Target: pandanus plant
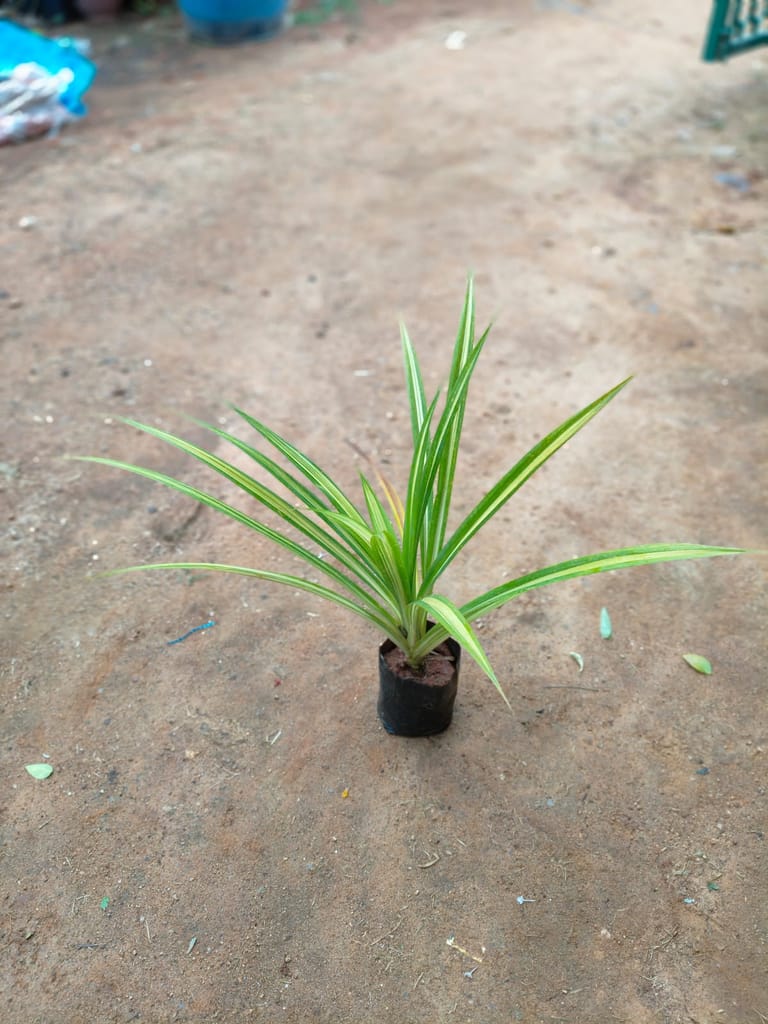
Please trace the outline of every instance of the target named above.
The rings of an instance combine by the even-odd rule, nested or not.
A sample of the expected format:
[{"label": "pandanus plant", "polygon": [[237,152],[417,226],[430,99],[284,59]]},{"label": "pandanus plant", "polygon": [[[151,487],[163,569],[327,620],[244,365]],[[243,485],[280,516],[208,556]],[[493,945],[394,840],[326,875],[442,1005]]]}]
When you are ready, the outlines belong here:
[{"label": "pandanus plant", "polygon": [[[469,385],[491,328],[476,337],[473,281],[469,279],[446,388],[428,400],[417,356],[405,327],[400,325],[412,438],[412,454],[404,499],[384,475],[375,471],[382,497],[366,474],[360,473],[362,501],[359,508],[325,470],[286,439],[241,409],[233,409],[271,454],[212,424],[194,421],[217,438],[248,456],[285,494],[261,482],[217,454],[156,427],[125,418],[122,422],[188,453],[234,485],[248,497],[247,511],[162,472],[109,458],[81,457],[88,461],[128,471],[171,488],[257,532],[306,564],[308,576],[237,565],[186,561],[132,566],[114,572],[154,569],[214,570],[276,582],[331,601],[370,623],[403,653],[413,681],[418,682],[426,657],[451,638],[472,657],[509,703],[471,623],[530,590],[583,576],[661,562],[739,554],[744,549],[687,543],[661,543],[621,548],[577,557],[504,581],[460,605],[438,589],[443,574],[464,549],[543,464],[619,394],[631,378],[622,381],[547,434],[501,476],[457,525],[451,523],[451,505]],[[254,504],[277,516],[279,529],[260,520]]]}]

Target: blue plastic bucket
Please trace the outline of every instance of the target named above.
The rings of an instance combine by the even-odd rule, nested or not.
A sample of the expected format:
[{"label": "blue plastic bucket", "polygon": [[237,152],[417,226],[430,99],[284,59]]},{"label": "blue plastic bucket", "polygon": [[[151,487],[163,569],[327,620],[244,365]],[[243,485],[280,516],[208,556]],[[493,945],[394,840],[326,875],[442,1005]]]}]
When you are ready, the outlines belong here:
[{"label": "blue plastic bucket", "polygon": [[220,44],[229,44],[248,39],[270,37],[281,30],[289,0],[178,0],[190,36],[201,41]]}]

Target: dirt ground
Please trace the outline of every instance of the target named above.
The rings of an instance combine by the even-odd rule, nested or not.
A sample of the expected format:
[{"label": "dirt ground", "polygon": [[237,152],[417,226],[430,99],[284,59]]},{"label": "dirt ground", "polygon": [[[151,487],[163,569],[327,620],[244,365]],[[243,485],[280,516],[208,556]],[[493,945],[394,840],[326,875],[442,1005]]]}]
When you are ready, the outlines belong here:
[{"label": "dirt ground", "polygon": [[[234,577],[172,573],[93,579],[97,570],[154,560],[207,559],[292,569],[266,542],[171,493],[129,475],[62,459],[69,452],[129,458],[216,488],[202,467],[117,422],[130,415],[203,439],[187,414],[235,425],[228,403],[237,402],[293,439],[355,492],[361,463],[349,439],[403,483],[410,441],[396,318],[405,317],[432,388],[444,380],[468,269],[476,272],[479,318],[496,324],[476,377],[457,487],[457,516],[540,435],[631,372],[633,385],[545,468],[469,549],[445,585],[459,602],[514,574],[592,550],[675,539],[766,548],[767,52],[711,67],[698,61],[708,5],[692,1],[364,3],[356,19],[293,29],[270,43],[218,50],[189,46],[175,17],[76,28],[92,37],[99,69],[86,119],[52,139],[1,150],[0,232],[3,434],[2,1000],[6,1024],[121,1022],[511,1022],[755,1024],[768,1020],[765,557],[638,569],[537,591],[491,616],[478,627],[513,706],[511,714],[471,661],[464,665],[453,727],[437,739],[391,738],[376,721],[376,635],[340,610],[291,591]],[[682,661],[688,651],[707,656],[714,672],[700,676]],[[47,760],[55,770],[46,782],[29,777],[24,765]],[[600,608],[613,618],[613,639],[600,638]],[[212,619],[216,625],[169,647],[167,642]],[[444,45],[455,30],[467,33],[461,50]]]}]

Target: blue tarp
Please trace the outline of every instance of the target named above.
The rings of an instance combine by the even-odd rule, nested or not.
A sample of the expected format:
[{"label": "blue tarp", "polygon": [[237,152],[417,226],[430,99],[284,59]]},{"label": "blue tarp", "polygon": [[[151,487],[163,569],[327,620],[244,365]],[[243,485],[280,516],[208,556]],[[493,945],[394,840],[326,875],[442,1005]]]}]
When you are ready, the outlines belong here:
[{"label": "blue tarp", "polygon": [[96,71],[95,65],[79,53],[70,40],[53,41],[5,19],[0,19],[0,78],[8,76],[20,64],[35,63],[53,75],[65,68],[72,70],[73,78],[59,98],[61,103],[74,115],[82,116],[86,110],[81,98],[90,86]]}]

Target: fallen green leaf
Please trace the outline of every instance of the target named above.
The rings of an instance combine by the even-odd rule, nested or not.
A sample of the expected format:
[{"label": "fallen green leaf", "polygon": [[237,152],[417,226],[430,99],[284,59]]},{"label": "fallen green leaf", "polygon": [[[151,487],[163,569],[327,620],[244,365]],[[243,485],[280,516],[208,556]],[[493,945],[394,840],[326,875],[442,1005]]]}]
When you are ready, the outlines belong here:
[{"label": "fallen green leaf", "polygon": [[34,778],[40,780],[46,779],[52,775],[54,769],[50,764],[44,763],[34,764],[24,766],[27,772]]},{"label": "fallen green leaf", "polygon": [[600,634],[603,639],[608,639],[612,637],[612,623],[607,609],[603,607],[600,614]]},{"label": "fallen green leaf", "polygon": [[576,652],[569,652],[569,656],[577,663],[580,674],[583,670],[584,666],[583,658],[580,653]]},{"label": "fallen green leaf", "polygon": [[684,661],[696,671],[702,674],[711,675],[712,671],[711,663],[703,656],[696,654],[689,653],[683,655]]}]

